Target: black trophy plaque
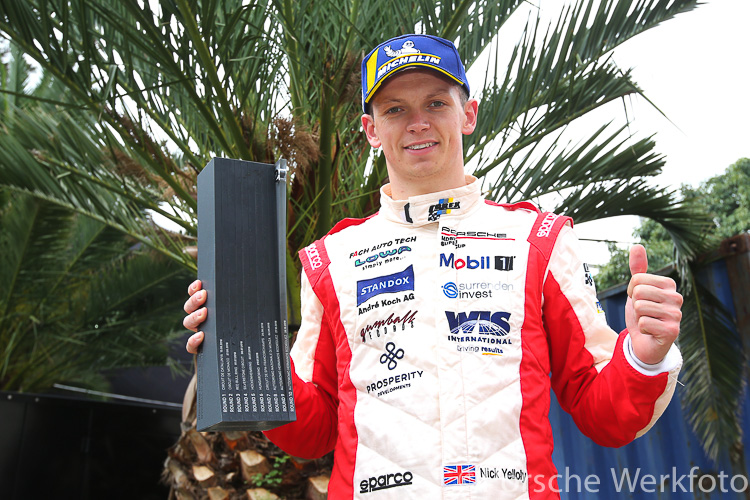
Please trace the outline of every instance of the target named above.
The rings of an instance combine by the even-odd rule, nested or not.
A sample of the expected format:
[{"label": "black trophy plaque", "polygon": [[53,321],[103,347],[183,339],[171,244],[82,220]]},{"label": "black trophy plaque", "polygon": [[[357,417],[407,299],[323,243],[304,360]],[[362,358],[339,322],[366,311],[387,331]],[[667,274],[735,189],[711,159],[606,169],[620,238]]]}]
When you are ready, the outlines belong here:
[{"label": "black trophy plaque", "polygon": [[198,276],[207,292],[207,319],[202,325],[205,337],[197,359],[198,384],[197,393],[197,427],[198,431],[267,430],[296,420],[289,357],[286,299],[286,163],[283,159],[274,165],[214,157],[198,176]]}]

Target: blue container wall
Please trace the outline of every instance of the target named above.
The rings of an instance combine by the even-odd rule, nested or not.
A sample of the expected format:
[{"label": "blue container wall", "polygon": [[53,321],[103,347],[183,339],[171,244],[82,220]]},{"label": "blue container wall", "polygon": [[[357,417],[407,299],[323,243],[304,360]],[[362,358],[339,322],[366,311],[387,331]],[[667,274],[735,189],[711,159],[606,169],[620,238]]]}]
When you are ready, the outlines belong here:
[{"label": "blue container wall", "polygon": [[[598,446],[580,432],[569,415],[561,409],[553,393],[550,416],[555,442],[553,458],[558,470],[558,483],[562,499],[599,499],[603,498],[648,499],[745,499],[744,493],[736,492],[747,485],[747,471],[733,471],[727,456],[721,456],[718,463],[713,463],[706,457],[696,436],[692,431],[680,404],[682,387],[678,385],[673,400],[658,422],[647,434],[628,445],[618,449]],[[698,280],[710,288],[734,315],[734,308],[725,263],[721,260],[705,268],[698,275]],[[624,308],[626,300],[626,286],[620,286],[599,296],[611,327],[618,332],[624,329]],[[748,437],[750,433],[750,404],[745,397],[742,428],[745,437],[746,463],[750,463]],[[532,482],[529,487],[533,490],[541,487]]]}]

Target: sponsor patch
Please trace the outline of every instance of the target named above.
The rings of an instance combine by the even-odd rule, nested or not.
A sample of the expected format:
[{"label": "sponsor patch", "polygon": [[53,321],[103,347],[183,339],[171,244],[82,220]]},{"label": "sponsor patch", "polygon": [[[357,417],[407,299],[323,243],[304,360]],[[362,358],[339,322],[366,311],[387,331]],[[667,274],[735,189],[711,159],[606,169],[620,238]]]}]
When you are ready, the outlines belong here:
[{"label": "sponsor patch", "polygon": [[391,488],[412,485],[413,475],[409,470],[404,472],[392,473],[385,474],[378,476],[373,476],[360,482],[360,493],[363,494]]},{"label": "sponsor patch", "polygon": [[452,198],[445,198],[443,199],[439,199],[438,203],[429,207],[428,212],[428,221],[437,221],[441,215],[450,214],[452,210],[456,210],[460,209],[460,201],[456,201]]},{"label": "sponsor patch", "polygon": [[386,293],[394,293],[409,290],[414,291],[414,277],[413,266],[409,265],[404,271],[384,276],[363,280],[357,281],[357,306],[359,306],[373,297]]},{"label": "sponsor patch", "polygon": [[[380,67],[377,72],[377,79],[381,78],[381,76],[402,65],[406,64],[421,63],[419,62],[431,64],[439,65],[441,58],[431,54],[424,54],[412,55],[406,54],[404,55],[398,56]],[[394,53],[403,50],[403,46],[399,51],[394,51]]]},{"label": "sponsor patch", "polygon": [[473,465],[461,464],[463,465],[449,465],[443,467],[443,482],[444,486],[471,484],[475,484],[476,478],[475,466]]},{"label": "sponsor patch", "polygon": [[453,282],[449,282],[442,286],[443,292],[448,298],[454,299],[458,297],[458,289],[457,285]]},{"label": "sponsor patch", "polygon": [[509,319],[512,314],[508,312],[472,311],[468,313],[460,312],[457,314],[446,310],[446,315],[449,325],[452,334],[469,334],[473,333],[503,336],[507,335],[510,330]]},{"label": "sponsor patch", "polygon": [[543,220],[537,232],[537,237],[542,238],[548,237],[555,222],[560,216],[556,214],[552,213],[548,213]]},{"label": "sponsor patch", "polygon": [[444,225],[441,229],[441,246],[453,245],[456,248],[462,248],[466,246],[465,240],[483,240],[498,241],[502,240],[509,241],[514,241],[514,238],[509,238],[506,233],[498,233],[483,231],[458,231]]},{"label": "sponsor patch", "polygon": [[409,54],[419,54],[421,51],[415,47],[415,43],[411,40],[407,40],[403,43],[401,48],[397,50],[393,50],[390,45],[384,46],[384,51],[388,57],[394,58]]},{"label": "sponsor patch", "polygon": [[592,273],[590,271],[588,264],[584,263],[583,265],[584,271],[584,282],[585,284],[590,286],[594,286],[594,281]]},{"label": "sponsor patch", "polygon": [[398,360],[403,359],[405,353],[403,349],[399,348],[397,349],[395,344],[392,342],[388,342],[385,347],[386,352],[380,356],[380,364],[386,364],[389,370],[394,370],[397,366]]},{"label": "sponsor patch", "polygon": [[461,283],[457,284],[453,282],[449,282],[441,287],[445,296],[451,299],[459,298],[464,299],[493,298],[493,291],[500,292],[513,291],[513,284],[499,281],[495,282],[481,282]]},{"label": "sponsor patch", "polygon": [[421,378],[423,374],[423,370],[414,370],[416,371],[407,372],[393,375],[379,379],[367,385],[367,393],[379,398],[388,394],[405,389],[410,388],[413,380]]},{"label": "sponsor patch", "polygon": [[383,335],[388,335],[390,326],[392,329],[389,333],[395,333],[399,324],[402,331],[406,329],[407,325],[414,329],[414,323],[415,317],[418,311],[413,311],[409,310],[406,314],[396,315],[392,312],[385,320],[381,319],[369,322],[361,328],[360,333],[361,339],[363,343],[373,338],[373,330],[378,338],[381,336],[381,329]]},{"label": "sponsor patch", "polygon": [[310,262],[311,268],[312,270],[316,270],[322,266],[322,260],[320,256],[317,248],[314,243],[305,247],[305,251],[308,258]]},{"label": "sponsor patch", "polygon": [[473,258],[468,254],[465,259],[461,258],[456,258],[453,253],[441,253],[439,259],[439,267],[447,267],[459,270],[464,268],[472,270],[478,269],[483,270],[488,270],[492,269],[504,271],[512,271],[513,267],[515,256],[494,256],[493,260],[491,256],[481,256]]},{"label": "sponsor patch", "polygon": [[484,355],[503,356],[505,346],[513,345],[513,341],[508,335],[510,331],[509,319],[512,313],[500,311],[496,312],[488,311],[472,311],[468,313],[459,312],[458,314],[446,310],[445,314],[449,323],[450,333],[447,340],[456,344],[457,351]]},{"label": "sponsor patch", "polygon": [[401,254],[405,252],[411,252],[412,249],[409,246],[403,245],[397,248],[392,248],[384,250],[366,257],[358,258],[355,261],[355,267],[362,269],[366,269],[380,265],[384,262],[391,262],[395,260],[401,260]]},{"label": "sponsor patch", "polygon": [[350,259],[357,257],[358,259],[362,259],[370,254],[383,251],[387,251],[393,248],[398,249],[400,246],[415,242],[417,237],[415,235],[410,237],[400,238],[394,238],[394,239],[379,243],[356,250],[350,253]]}]

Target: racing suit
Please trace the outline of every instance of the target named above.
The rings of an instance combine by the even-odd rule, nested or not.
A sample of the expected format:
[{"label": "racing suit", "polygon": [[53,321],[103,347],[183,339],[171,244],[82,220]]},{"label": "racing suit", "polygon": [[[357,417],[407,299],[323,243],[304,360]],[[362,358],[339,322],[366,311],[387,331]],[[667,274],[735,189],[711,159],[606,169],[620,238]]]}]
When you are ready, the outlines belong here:
[{"label": "racing suit", "polygon": [[293,456],[312,458],[336,449],[328,498],[466,499],[471,498],[558,498],[555,468],[551,459],[553,440],[548,414],[551,387],[583,433],[604,446],[622,446],[646,431],[662,413],[671,398],[682,360],[675,345],[660,365],[644,365],[633,356],[627,331],[618,335],[607,326],[588,268],[583,264],[570,218],[541,212],[529,202],[503,206],[483,199],[476,179],[468,177],[466,187],[397,201],[391,198],[388,185],[381,190],[381,211],[365,220],[344,219],[327,236],[302,250],[302,324],[292,351],[294,390],[298,421],[267,432],[270,439]]}]

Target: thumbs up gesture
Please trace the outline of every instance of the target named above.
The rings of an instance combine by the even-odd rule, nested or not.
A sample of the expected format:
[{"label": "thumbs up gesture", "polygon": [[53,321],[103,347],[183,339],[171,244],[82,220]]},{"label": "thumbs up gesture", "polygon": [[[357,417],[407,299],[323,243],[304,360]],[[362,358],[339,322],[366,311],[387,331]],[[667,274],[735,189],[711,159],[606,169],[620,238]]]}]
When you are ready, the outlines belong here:
[{"label": "thumbs up gesture", "polygon": [[647,274],[648,262],[646,251],[642,245],[634,245],[630,250],[629,264],[632,277],[629,283],[625,314],[626,324],[631,337],[633,351],[639,360],[647,364],[656,364],[663,360],[678,335],[682,315],[680,309],[683,302],[682,296],[676,292],[676,284],[671,278]]}]

